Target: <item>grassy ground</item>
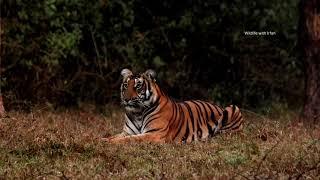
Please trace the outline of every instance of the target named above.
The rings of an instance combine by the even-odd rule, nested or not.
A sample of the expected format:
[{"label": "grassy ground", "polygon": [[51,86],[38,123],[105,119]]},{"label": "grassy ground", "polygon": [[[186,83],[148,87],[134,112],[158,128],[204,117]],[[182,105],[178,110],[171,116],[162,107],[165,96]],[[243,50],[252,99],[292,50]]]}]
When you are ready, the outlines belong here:
[{"label": "grassy ground", "polygon": [[146,144],[114,145],[100,142],[96,139],[122,131],[122,113],[118,110],[113,111],[106,115],[78,110],[58,112],[36,110],[31,113],[9,112],[10,118],[4,118],[0,120],[0,178],[9,179],[17,178],[26,179],[44,178],[51,179],[128,179],[147,179],[152,178],[177,179],[209,179],[216,178],[229,179],[233,178],[237,179],[292,178],[303,178],[320,179],[320,127],[310,128],[294,122],[296,114],[286,112],[281,115],[267,118],[250,112],[244,112],[246,120],[245,128],[243,133],[229,135],[225,134],[217,136],[207,142],[199,142],[185,145],[171,144],[158,145],[154,144]]}]

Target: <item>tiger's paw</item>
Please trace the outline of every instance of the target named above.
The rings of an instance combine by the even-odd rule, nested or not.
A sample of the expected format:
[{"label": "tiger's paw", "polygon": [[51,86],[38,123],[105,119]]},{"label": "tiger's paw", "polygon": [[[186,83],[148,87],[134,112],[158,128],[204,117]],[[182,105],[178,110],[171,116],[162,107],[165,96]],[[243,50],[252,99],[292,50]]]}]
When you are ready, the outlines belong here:
[{"label": "tiger's paw", "polygon": [[109,143],[116,144],[120,142],[121,142],[122,138],[111,136],[112,137],[101,138],[101,141]]},{"label": "tiger's paw", "polygon": [[111,140],[115,138],[112,136],[109,137],[105,137],[100,139],[101,141],[106,142],[110,142],[113,141]]}]

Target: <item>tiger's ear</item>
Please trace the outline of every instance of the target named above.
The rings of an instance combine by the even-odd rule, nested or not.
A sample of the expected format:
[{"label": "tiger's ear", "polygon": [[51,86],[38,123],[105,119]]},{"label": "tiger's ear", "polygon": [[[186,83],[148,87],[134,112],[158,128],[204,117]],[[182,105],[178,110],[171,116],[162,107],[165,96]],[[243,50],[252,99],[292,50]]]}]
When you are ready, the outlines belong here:
[{"label": "tiger's ear", "polygon": [[147,76],[148,77],[152,80],[155,80],[156,76],[157,75],[155,71],[151,69],[148,69],[145,73]]},{"label": "tiger's ear", "polygon": [[125,78],[129,76],[133,75],[133,74],[131,70],[125,68],[125,70],[124,68],[121,72],[121,76],[122,74],[123,78]]}]

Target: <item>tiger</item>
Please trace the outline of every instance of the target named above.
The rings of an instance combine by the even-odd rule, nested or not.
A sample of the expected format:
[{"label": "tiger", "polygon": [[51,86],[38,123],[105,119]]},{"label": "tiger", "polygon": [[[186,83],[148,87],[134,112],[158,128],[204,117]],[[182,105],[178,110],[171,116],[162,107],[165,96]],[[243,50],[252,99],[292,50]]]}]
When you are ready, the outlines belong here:
[{"label": "tiger", "polygon": [[135,74],[128,69],[121,70],[122,82],[120,89],[121,104],[124,108],[125,112],[124,116],[125,120],[123,132],[117,135],[105,138],[102,140],[112,143],[142,142],[165,143],[175,142],[178,143],[190,143],[196,141],[205,141],[210,137],[212,137],[218,133],[242,131],[243,127],[243,118],[239,108],[235,105],[230,105],[223,109],[219,106],[209,102],[198,100],[183,101],[179,102],[166,95],[156,82],[156,72],[150,69],[141,74]]}]

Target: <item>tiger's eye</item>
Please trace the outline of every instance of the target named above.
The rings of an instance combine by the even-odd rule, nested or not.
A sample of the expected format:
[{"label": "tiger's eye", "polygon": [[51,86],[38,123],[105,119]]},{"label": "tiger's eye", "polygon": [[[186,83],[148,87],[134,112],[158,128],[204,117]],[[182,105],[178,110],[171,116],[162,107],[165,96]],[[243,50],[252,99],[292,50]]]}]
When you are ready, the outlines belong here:
[{"label": "tiger's eye", "polygon": [[128,83],[123,83],[123,88],[127,89],[128,85]]},{"label": "tiger's eye", "polygon": [[142,87],[142,83],[138,83],[136,86],[137,89],[141,89]]}]

